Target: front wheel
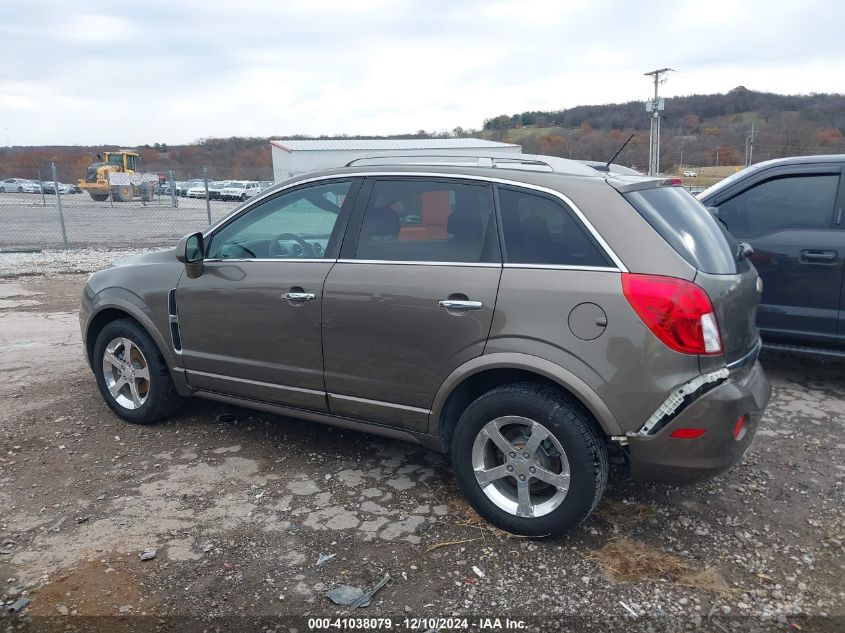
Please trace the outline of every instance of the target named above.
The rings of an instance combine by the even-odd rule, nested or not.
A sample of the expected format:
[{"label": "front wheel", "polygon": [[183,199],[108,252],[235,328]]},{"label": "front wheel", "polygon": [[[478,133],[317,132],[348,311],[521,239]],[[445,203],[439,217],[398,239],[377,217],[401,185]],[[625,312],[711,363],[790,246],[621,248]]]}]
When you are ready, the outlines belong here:
[{"label": "front wheel", "polygon": [[495,526],[512,533],[529,536],[556,536],[575,528],[594,510],[602,495],[607,481],[608,461],[604,440],[588,411],[570,395],[547,386],[530,383],[519,383],[496,388],[471,403],[460,417],[451,446],[452,459],[460,489],[479,514]]},{"label": "front wheel", "polygon": [[166,363],[153,339],[136,321],[129,319],[120,319],[107,324],[99,334],[95,343],[92,363],[100,392],[106,403],[118,416],[133,423],[148,424],[166,417],[176,410],[181,402],[174,386]]}]

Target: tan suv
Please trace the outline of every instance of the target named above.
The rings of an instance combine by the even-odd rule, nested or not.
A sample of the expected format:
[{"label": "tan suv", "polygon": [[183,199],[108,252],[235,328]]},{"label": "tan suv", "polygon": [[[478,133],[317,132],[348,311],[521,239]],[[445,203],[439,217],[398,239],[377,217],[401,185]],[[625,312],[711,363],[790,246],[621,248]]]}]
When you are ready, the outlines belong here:
[{"label": "tan suv", "polygon": [[600,172],[575,161],[518,155],[505,157],[373,159],[288,180],[251,199],[215,226],[182,239],[176,249],[132,258],[93,275],[84,289],[80,316],[86,353],[105,401],[118,415],[132,422],[150,423],[172,413],[182,397],[196,396],[411,441],[450,454],[460,487],[479,513],[500,528],[527,535],[558,534],[579,524],[599,502],[607,479],[609,443],[622,447],[634,476],[683,483],[718,473],[740,459],[751,442],[771,390],[757,359],[760,340],[753,320],[761,285],[745,254],[697,201],[671,181]]}]

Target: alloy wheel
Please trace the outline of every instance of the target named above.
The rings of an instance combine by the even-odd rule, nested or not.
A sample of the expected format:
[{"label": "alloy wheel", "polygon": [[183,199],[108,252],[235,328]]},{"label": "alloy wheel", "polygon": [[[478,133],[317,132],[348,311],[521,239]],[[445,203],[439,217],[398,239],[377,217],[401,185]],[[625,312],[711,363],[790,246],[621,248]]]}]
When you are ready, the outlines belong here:
[{"label": "alloy wheel", "polygon": [[502,510],[518,517],[539,517],[554,511],[566,497],[570,483],[570,466],[564,450],[559,441],[547,428],[538,422],[521,416],[503,416],[488,422],[478,433],[472,446],[472,465],[476,480],[487,498]]},{"label": "alloy wheel", "polygon": [[105,385],[112,397],[120,406],[130,410],[138,409],[145,403],[149,395],[150,385],[150,375],[148,363],[141,349],[128,338],[121,337],[111,340],[104,350],[102,363]]}]

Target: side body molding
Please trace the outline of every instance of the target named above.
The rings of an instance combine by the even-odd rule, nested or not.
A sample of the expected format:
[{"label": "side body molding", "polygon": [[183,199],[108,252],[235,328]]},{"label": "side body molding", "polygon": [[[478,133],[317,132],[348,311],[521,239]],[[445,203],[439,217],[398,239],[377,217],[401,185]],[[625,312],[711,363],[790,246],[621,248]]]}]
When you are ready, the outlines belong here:
[{"label": "side body molding", "polygon": [[457,386],[469,377],[487,370],[502,369],[518,369],[541,375],[551,380],[570,392],[583,403],[594,416],[606,435],[622,435],[623,431],[614,416],[588,384],[566,369],[548,360],[527,354],[503,352],[481,355],[463,364],[448,376],[439,389],[434,399],[429,419],[429,433],[434,436],[439,436],[442,413],[448,398]]}]

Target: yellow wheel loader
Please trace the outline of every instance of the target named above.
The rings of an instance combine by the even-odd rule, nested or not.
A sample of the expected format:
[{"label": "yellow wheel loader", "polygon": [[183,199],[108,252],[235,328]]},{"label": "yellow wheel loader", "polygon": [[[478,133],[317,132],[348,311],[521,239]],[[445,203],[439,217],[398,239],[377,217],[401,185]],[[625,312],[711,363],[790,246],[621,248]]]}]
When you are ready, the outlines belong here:
[{"label": "yellow wheel loader", "polygon": [[140,195],[139,187],[131,184],[110,185],[109,178],[109,172],[133,173],[137,170],[138,154],[130,151],[121,151],[117,152],[104,152],[102,157],[98,154],[99,161],[91,164],[87,169],[85,178],[79,180],[79,187],[88,193],[94,201],[105,201],[111,196],[113,201],[127,202]]}]

